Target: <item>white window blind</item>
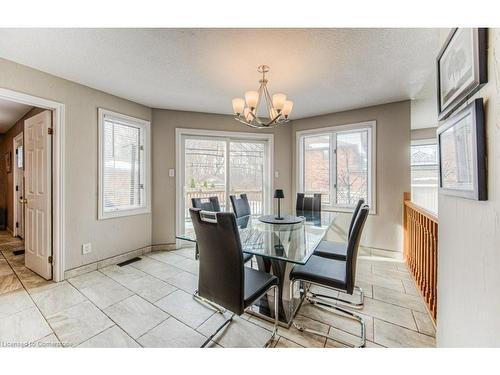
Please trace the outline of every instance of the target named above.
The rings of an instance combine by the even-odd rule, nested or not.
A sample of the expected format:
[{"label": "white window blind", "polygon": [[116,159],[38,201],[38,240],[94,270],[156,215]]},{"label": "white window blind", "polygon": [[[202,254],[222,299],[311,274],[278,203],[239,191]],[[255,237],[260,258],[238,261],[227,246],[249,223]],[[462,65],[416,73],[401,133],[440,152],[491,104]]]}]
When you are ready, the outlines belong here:
[{"label": "white window blind", "polygon": [[126,119],[105,112],[101,117],[100,139],[101,143],[100,174],[100,217],[104,218],[139,213],[148,209],[147,198],[147,167],[146,140],[147,134],[145,125],[142,120]]}]

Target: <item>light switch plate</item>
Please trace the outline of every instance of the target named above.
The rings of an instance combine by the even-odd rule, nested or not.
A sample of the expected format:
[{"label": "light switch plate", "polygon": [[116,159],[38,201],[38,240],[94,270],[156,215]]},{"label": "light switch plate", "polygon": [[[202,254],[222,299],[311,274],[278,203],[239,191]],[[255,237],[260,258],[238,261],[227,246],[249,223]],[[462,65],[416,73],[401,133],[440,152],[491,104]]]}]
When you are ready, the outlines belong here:
[{"label": "light switch plate", "polygon": [[87,254],[91,252],[92,251],[91,244],[92,243],[84,243],[86,244],[82,244],[82,254]]},{"label": "light switch plate", "polygon": [[169,177],[174,177],[175,175],[175,169],[169,169]]},{"label": "light switch plate", "polygon": [[279,178],[279,172],[277,171],[274,172],[275,178]]}]

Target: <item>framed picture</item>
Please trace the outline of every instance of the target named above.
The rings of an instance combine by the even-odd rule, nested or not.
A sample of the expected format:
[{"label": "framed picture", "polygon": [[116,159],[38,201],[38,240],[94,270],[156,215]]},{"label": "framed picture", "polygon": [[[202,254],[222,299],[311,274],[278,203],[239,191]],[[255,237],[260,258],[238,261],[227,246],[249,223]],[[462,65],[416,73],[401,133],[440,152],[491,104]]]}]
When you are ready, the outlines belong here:
[{"label": "framed picture", "polygon": [[487,200],[486,167],[486,146],[483,103],[483,98],[476,100],[460,111],[449,118],[437,131],[439,150],[439,184],[440,192],[447,194],[475,200]]},{"label": "framed picture", "polygon": [[483,28],[457,28],[452,30],[439,54],[437,58],[437,79],[438,119],[442,120],[449,116],[451,112],[463,103],[483,85],[487,82],[487,29]]},{"label": "framed picture", "polygon": [[5,162],[5,168],[7,173],[10,173],[11,171],[11,152],[7,152],[4,154]]}]

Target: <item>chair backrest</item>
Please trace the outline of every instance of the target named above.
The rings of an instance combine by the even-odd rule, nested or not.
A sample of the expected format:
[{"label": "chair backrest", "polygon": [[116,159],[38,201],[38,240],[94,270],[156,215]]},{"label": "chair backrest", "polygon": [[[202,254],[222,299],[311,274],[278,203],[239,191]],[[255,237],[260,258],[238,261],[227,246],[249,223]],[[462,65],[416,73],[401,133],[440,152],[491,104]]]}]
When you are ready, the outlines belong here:
[{"label": "chair backrest", "polygon": [[217,196],[213,196],[208,198],[208,201],[202,201],[206,198],[193,198],[191,199],[193,208],[198,208],[205,211],[219,212],[221,211],[219,201]]},{"label": "chair backrest", "polygon": [[363,229],[368,215],[369,209],[369,205],[363,205],[360,209],[353,226],[352,233],[348,241],[347,247],[346,264],[346,270],[347,292],[350,294],[352,294],[355,283],[357,258],[359,246],[360,241]]},{"label": "chair backrest", "polygon": [[241,194],[239,199],[234,195],[230,195],[230,198],[233,209],[233,211],[236,217],[239,217],[251,215],[250,205],[249,204],[248,199],[246,194]]},{"label": "chair backrest", "polygon": [[190,213],[197,240],[199,255],[199,267],[198,290],[199,295],[239,315],[244,312],[244,274],[243,255],[240,238],[234,214],[227,212],[213,213],[191,208]]},{"label": "chair backrest", "polygon": [[361,208],[365,202],[363,198],[359,199],[353,213],[350,223],[348,233],[348,239],[351,235],[351,233],[356,219],[359,212]]},{"label": "chair backrest", "polygon": [[296,210],[301,211],[321,211],[321,194],[316,193],[312,195],[314,196],[312,197],[306,197],[304,193],[297,193]]}]

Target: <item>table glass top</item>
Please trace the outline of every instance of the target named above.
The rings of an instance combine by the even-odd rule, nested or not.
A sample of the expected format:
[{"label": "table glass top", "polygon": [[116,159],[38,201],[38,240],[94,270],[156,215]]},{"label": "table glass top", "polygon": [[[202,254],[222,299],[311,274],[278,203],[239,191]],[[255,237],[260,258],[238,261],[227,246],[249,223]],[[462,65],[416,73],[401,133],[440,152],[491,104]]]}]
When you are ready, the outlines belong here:
[{"label": "table glass top", "polygon": [[[239,218],[237,220],[243,252],[265,257],[282,260],[293,263],[301,264],[305,264],[327,232],[334,220],[336,213],[330,212],[315,212],[299,211],[295,214],[304,218],[303,221],[297,224],[269,224],[261,222],[257,216],[247,216]],[[184,234],[176,236],[179,239],[194,242],[196,241],[194,230],[190,229]]]}]

